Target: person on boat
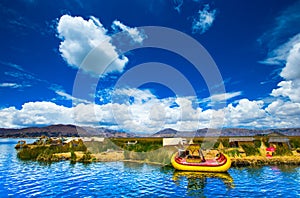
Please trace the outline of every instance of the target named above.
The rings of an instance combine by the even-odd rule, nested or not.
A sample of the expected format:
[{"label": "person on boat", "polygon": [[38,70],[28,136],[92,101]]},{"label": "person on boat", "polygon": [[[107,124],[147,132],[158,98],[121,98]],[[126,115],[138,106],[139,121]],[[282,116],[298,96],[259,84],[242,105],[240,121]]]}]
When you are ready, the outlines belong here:
[{"label": "person on boat", "polygon": [[202,162],[205,162],[206,161],[202,151],[200,147],[199,152],[199,157],[200,157]]}]

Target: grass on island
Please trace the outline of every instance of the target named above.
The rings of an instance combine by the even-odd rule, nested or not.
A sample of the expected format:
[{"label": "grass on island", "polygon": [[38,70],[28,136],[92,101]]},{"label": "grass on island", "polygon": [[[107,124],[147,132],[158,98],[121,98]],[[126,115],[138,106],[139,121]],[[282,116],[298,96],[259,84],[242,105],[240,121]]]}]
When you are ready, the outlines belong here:
[{"label": "grass on island", "polygon": [[[90,154],[88,151],[86,146],[80,138],[79,140],[75,140],[63,145],[59,145],[43,144],[42,145],[36,144],[27,145],[27,147],[24,147],[18,151],[17,156],[19,158],[23,160],[34,160],[38,161],[47,162],[59,161],[63,159],[64,159],[64,155],[61,159],[58,154],[57,156],[56,154],[61,153],[71,153],[70,158],[71,161],[80,161],[84,162],[90,160]],[[77,160],[77,158],[75,152],[84,152],[84,154],[81,158]]]},{"label": "grass on island", "polygon": [[[48,141],[45,145],[38,142],[36,144],[28,145],[18,151],[18,158],[25,160],[34,160],[46,162],[65,160],[69,160],[74,163],[77,162],[82,162],[86,163],[96,161],[132,161],[154,163],[165,165],[171,164],[170,163],[171,156],[178,150],[175,146],[162,147],[163,138],[111,138],[107,139],[104,139],[104,142],[83,142],[81,139],[72,141],[67,144],[52,145]],[[270,146],[267,137],[263,137],[250,143],[241,143],[236,147],[230,145],[228,136],[216,139],[205,139],[207,145],[211,145],[215,151],[220,151],[226,154],[233,159],[233,164],[252,164],[253,161],[258,163],[256,159],[262,161],[266,160],[265,148]],[[277,146],[273,158],[277,160],[282,156],[287,157],[291,156],[290,160],[294,160],[294,155],[300,153],[300,137],[290,137],[290,147],[286,145]],[[204,138],[193,138],[194,143],[199,144],[203,143]]]}]

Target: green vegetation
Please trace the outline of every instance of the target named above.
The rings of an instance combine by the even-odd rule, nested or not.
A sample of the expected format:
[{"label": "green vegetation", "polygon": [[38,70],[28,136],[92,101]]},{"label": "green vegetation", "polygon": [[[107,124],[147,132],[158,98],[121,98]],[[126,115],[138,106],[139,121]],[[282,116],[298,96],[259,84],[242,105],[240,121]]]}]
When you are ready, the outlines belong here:
[{"label": "green vegetation", "polygon": [[88,151],[90,151],[92,153],[99,153],[104,152],[108,150],[120,150],[120,147],[113,142],[109,139],[105,139],[104,142],[85,142],[85,146],[87,147]]},{"label": "green vegetation", "polygon": [[[138,152],[146,152],[156,150],[162,147],[162,138],[113,138],[109,140],[123,150]],[[133,144],[128,144],[128,142],[131,143]]]},{"label": "green vegetation", "polygon": [[259,149],[254,145],[250,144],[243,144],[241,145],[247,156],[261,155],[260,154]]},{"label": "green vegetation", "polygon": [[256,148],[260,148],[261,146],[261,141],[259,140],[254,140],[255,149]]},{"label": "green vegetation", "polygon": [[25,148],[20,149],[17,155],[18,158],[24,160],[29,160],[46,161],[44,162],[53,161],[57,161],[61,160],[56,156],[52,154],[71,152],[71,159],[72,157],[72,151],[75,155],[74,151],[84,151],[84,153],[87,149],[82,140],[75,141],[75,140],[63,145],[35,145],[29,146]]},{"label": "green vegetation", "polygon": [[221,142],[219,141],[217,141],[214,145],[214,147],[212,148],[217,149],[218,148]]},{"label": "green vegetation", "polygon": [[[18,150],[17,158],[24,160],[34,160],[44,162],[51,162],[66,159],[70,160],[72,164],[78,162],[88,163],[94,161],[106,161],[118,159],[119,160],[129,160],[152,163],[166,164],[170,164],[171,157],[178,149],[174,146],[162,147],[163,138],[114,138],[104,139],[104,142],[93,141],[84,143],[81,139],[72,141],[64,145],[62,140],[55,140],[45,137],[41,138],[33,144],[29,144],[25,146],[16,147]],[[214,142],[214,139],[206,139],[205,145],[209,148],[213,147],[214,149],[218,149],[221,143],[225,147],[221,150],[230,157],[261,156],[260,152],[261,144],[264,143],[267,147],[270,146],[268,142],[268,138],[263,137],[250,143],[239,143],[239,148],[230,148],[228,137],[223,137]],[[276,151],[273,155],[280,156],[287,156],[293,154],[288,145],[276,145]],[[300,139],[293,136],[290,140],[290,144],[293,150],[300,149]],[[195,144],[202,144],[204,139],[205,138],[197,137],[193,139]]]},{"label": "green vegetation", "polygon": [[40,146],[42,147],[27,148],[29,147],[21,149],[17,154],[17,157],[23,160],[33,160],[37,159],[38,156],[44,152],[47,148],[46,146]]},{"label": "green vegetation", "polygon": [[72,149],[71,151],[71,160],[70,158],[71,162],[72,163],[76,163],[77,156],[76,155],[74,151]]},{"label": "green vegetation", "polygon": [[229,138],[223,138],[220,140],[225,148],[229,148],[230,147],[229,142]]},{"label": "green vegetation", "polygon": [[124,153],[125,160],[136,160],[141,161],[150,162],[168,165],[169,163],[170,165],[171,156],[178,150],[174,147],[164,147],[166,148],[161,148],[157,150],[153,150],[148,152],[137,152],[125,150]]},{"label": "green vegetation", "polygon": [[276,156],[288,156],[292,155],[292,153],[290,149],[286,146],[282,146],[280,147],[276,147],[276,150],[274,154]]},{"label": "green vegetation", "polygon": [[79,159],[79,162],[88,163],[90,163],[92,158],[91,155],[91,153],[87,151],[88,152],[84,152],[86,153]]},{"label": "green vegetation", "polygon": [[291,138],[290,143],[291,147],[296,149],[299,148],[300,148],[300,138]]},{"label": "green vegetation", "polygon": [[111,141],[114,144],[120,149],[124,150],[124,156],[125,160],[135,160],[149,162],[164,164],[170,164],[170,160],[172,155],[177,150],[173,147],[162,147],[162,138],[112,138]]},{"label": "green vegetation", "polygon": [[240,153],[238,149],[237,148],[233,148],[235,149],[226,150],[224,153],[228,155],[229,157],[233,157],[240,156]]},{"label": "green vegetation", "polygon": [[269,143],[267,138],[263,138],[262,141],[265,145],[266,147],[270,147],[270,143]]}]

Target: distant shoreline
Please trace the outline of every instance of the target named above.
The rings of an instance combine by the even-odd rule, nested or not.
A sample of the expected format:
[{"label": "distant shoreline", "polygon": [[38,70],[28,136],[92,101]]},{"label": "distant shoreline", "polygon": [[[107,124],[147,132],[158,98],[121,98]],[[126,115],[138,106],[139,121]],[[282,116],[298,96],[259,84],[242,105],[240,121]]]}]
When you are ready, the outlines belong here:
[{"label": "distant shoreline", "polygon": [[0,128],[0,138],[26,138],[46,136],[51,137],[89,137],[94,136],[108,138],[137,138],[150,137],[154,138],[181,137],[208,137],[206,136],[216,137],[257,136],[264,136],[270,133],[280,133],[286,136],[300,136],[300,128],[283,128],[257,129],[235,128],[223,128],[219,129],[207,128],[203,128],[192,131],[179,131],[171,128],[167,128],[157,132],[153,134],[138,134],[130,132],[119,131],[101,127],[96,128],[92,127],[88,127],[73,125],[68,125],[59,124],[55,125],[51,125],[42,127],[31,127],[15,129],[13,128]]}]

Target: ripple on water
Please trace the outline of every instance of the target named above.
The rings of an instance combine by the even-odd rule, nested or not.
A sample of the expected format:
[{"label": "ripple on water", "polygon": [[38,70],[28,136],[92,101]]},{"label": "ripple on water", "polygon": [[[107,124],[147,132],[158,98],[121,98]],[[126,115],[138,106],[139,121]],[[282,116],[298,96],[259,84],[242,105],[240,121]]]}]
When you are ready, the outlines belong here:
[{"label": "ripple on water", "polygon": [[199,197],[203,196],[208,197],[271,197],[277,196],[294,197],[299,197],[300,171],[300,167],[281,167],[237,168],[230,168],[229,173],[233,180],[234,188],[227,186],[221,178],[202,177],[198,178],[197,176],[191,178],[184,176],[179,177],[175,182],[173,169],[162,170],[159,166],[118,162],[99,163],[95,163],[88,165],[84,165],[80,163],[73,165],[66,161],[55,163],[50,165],[33,162],[24,162],[17,159],[14,144],[1,144],[0,146],[1,153],[0,154],[0,197],[27,197],[31,196],[42,197],[72,197],[76,196],[85,197],[138,197],[142,196],[147,197]]}]

